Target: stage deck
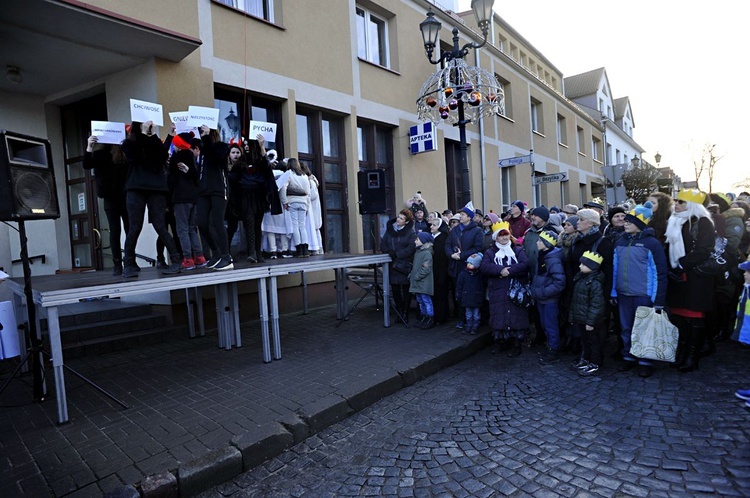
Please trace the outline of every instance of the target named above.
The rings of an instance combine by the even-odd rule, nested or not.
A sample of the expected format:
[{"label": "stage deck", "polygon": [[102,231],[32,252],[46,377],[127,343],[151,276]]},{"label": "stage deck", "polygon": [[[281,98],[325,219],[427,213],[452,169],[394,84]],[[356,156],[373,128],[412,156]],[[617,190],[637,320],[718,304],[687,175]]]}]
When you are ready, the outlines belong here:
[{"label": "stage deck", "polygon": [[[148,293],[179,290],[195,291],[199,308],[198,313],[200,330],[204,330],[200,287],[215,286],[217,324],[220,347],[227,349],[241,346],[237,289],[237,282],[257,280],[264,362],[281,359],[278,305],[277,277],[300,272],[303,277],[303,288],[306,287],[304,274],[308,272],[334,270],[337,301],[337,318],[342,319],[347,315],[346,268],[374,265],[384,265],[383,274],[384,302],[389,300],[388,264],[392,261],[387,254],[327,254],[302,258],[268,260],[259,264],[236,262],[233,270],[221,271],[198,269],[168,276],[153,270],[142,271],[137,278],[114,277],[107,272],[92,272],[57,274],[31,277],[31,287],[34,304],[39,312],[35,316],[47,315],[50,345],[55,382],[59,423],[66,423],[68,419],[58,307],[91,299],[111,298]],[[23,305],[25,299],[24,278],[7,279],[7,284],[16,297],[16,316],[22,316],[28,321]],[[191,337],[195,334],[191,301],[187,299]],[[384,306],[384,327],[390,327],[388,306]],[[269,321],[273,335],[273,355],[269,333]]]}]

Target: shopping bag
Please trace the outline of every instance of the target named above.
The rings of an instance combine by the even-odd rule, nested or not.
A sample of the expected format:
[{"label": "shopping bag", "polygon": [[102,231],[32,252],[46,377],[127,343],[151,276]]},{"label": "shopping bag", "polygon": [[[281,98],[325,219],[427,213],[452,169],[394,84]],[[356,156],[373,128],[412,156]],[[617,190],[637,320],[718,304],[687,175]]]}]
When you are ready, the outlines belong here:
[{"label": "shopping bag", "polygon": [[652,307],[639,306],[636,311],[634,324],[631,335],[631,345],[630,352],[634,357],[669,362],[675,362],[678,339],[678,329],[669,320],[666,312],[657,313]]}]

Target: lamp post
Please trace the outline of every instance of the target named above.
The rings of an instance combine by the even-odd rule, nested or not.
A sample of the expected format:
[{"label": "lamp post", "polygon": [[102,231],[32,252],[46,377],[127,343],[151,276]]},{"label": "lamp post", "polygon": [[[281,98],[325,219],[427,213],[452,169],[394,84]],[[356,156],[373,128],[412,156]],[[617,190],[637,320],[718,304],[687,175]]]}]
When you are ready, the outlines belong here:
[{"label": "lamp post", "polygon": [[[460,145],[460,163],[462,175],[462,199],[464,204],[471,200],[470,179],[467,153],[466,132],[466,124],[475,122],[485,115],[502,114],[504,107],[504,94],[493,74],[474,66],[469,66],[464,60],[470,49],[478,49],[486,44],[491,19],[494,0],[472,0],[471,5],[475,17],[483,36],[482,42],[478,44],[470,42],[460,47],[458,28],[453,29],[453,49],[440,52],[440,57],[433,61],[433,54],[439,44],[439,32],[442,26],[431,9],[427,13],[427,17],[420,25],[425,53],[430,63],[436,65],[440,64],[442,69],[433,75],[425,82],[417,102],[419,119],[438,123],[441,119],[459,127]],[[469,115],[467,120],[467,102],[469,106]]]},{"label": "lamp post", "polygon": [[657,165],[657,169],[659,167],[660,163],[662,157],[660,153],[659,154],[658,150],[654,157],[655,161]]}]

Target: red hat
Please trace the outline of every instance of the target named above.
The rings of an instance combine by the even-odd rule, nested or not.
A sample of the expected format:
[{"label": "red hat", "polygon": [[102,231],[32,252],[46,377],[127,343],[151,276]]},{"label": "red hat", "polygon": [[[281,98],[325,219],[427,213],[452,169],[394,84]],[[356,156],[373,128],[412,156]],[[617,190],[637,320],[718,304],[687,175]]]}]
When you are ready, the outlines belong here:
[{"label": "red hat", "polygon": [[186,150],[191,148],[190,142],[194,136],[192,133],[182,133],[177,135],[173,138],[172,143],[176,148],[182,150]]}]

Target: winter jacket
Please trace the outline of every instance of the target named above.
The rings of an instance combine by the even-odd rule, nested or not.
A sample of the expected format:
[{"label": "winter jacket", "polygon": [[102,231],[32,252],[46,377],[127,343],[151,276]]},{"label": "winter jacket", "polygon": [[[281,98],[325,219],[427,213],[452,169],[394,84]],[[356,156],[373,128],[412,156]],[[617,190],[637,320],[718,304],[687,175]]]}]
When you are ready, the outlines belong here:
[{"label": "winter jacket", "polygon": [[167,163],[168,153],[159,137],[155,135],[147,135],[137,132],[135,135],[126,139],[121,146],[128,165],[128,172],[125,187],[127,191],[134,190],[168,192],[167,177]]},{"label": "winter jacket", "polygon": [[433,280],[436,287],[446,287],[448,283],[448,257],[445,253],[445,247],[448,237],[449,230],[443,222],[437,234],[433,234],[434,239],[433,246],[433,261],[434,265],[433,274]]},{"label": "winter jacket", "polygon": [[714,299],[709,298],[713,295],[715,281],[713,277],[700,274],[694,268],[703,262],[710,256],[715,244],[715,233],[712,221],[704,217],[698,219],[694,217],[682,225],[682,233],[685,255],[679,261],[681,268],[670,270],[670,277],[668,281],[667,302],[670,308],[679,308],[700,312],[713,311]]},{"label": "winter jacket", "polygon": [[228,146],[222,142],[212,142],[208,136],[202,136],[202,143],[201,154],[197,160],[197,164],[199,172],[199,182],[201,189],[200,196],[219,196],[227,199],[227,182],[226,178],[228,153]]},{"label": "winter jacket", "polygon": [[310,207],[310,181],[308,175],[297,175],[292,172],[287,182],[281,189],[279,194],[282,205],[294,203],[303,203]]},{"label": "winter jacket", "polygon": [[425,232],[429,233],[430,231],[430,226],[426,219],[419,221],[415,218],[414,222],[415,226],[415,230],[418,234],[420,232]]},{"label": "winter jacket", "polygon": [[726,231],[727,245],[725,251],[726,253],[739,259],[739,247],[745,230],[744,221],[745,214],[743,208],[730,208],[722,213],[722,215],[726,221]]},{"label": "winter jacket", "polygon": [[565,273],[562,261],[562,250],[558,248],[554,248],[548,251],[539,253],[538,266],[537,271],[532,280],[531,289],[532,295],[538,303],[547,304],[557,302],[565,287]]},{"label": "winter jacket", "polygon": [[[487,291],[489,303],[490,316],[489,325],[494,330],[524,330],[529,328],[529,314],[528,310],[513,304],[508,296],[509,285],[512,277],[524,283],[528,282],[528,259],[523,249],[516,245],[512,246],[517,262],[509,261],[505,258],[499,265],[494,261],[498,248],[494,244],[485,253],[480,266],[480,270],[487,280]],[[509,277],[500,276],[503,268],[509,268]]]},{"label": "winter jacket", "polygon": [[625,233],[615,246],[613,260],[613,285],[609,296],[616,298],[621,295],[628,296],[649,297],[655,306],[665,307],[666,302],[668,265],[663,247],[656,238],[653,228],[647,228],[643,231],[633,234]]},{"label": "winter jacket", "polygon": [[432,296],[434,293],[433,270],[433,256],[432,243],[426,243],[415,250],[413,261],[413,267],[409,277],[410,286],[409,291],[414,294],[426,294]]},{"label": "winter jacket", "polygon": [[[382,253],[390,255],[393,261],[401,259],[412,261],[416,249],[415,244],[416,234],[413,227],[413,221],[406,224],[402,229],[397,231],[394,227],[396,220],[395,218],[389,221],[384,235],[381,241],[380,249]],[[389,268],[389,274],[390,284],[395,285],[404,285],[409,283],[408,276],[393,269],[392,263]]]},{"label": "winter jacket", "polygon": [[744,284],[738,304],[734,331],[731,338],[745,344],[750,345],[750,284]]},{"label": "winter jacket", "polygon": [[116,200],[125,198],[125,187],[128,171],[127,163],[117,164],[113,161],[111,153],[111,147],[116,147],[116,145],[110,145],[104,148],[95,150],[93,153],[87,152],[84,153],[83,168],[87,170],[94,169],[97,197],[104,199]]},{"label": "winter jacket", "polygon": [[[457,278],[461,270],[465,267],[466,261],[471,255],[482,252],[483,234],[481,229],[475,222],[471,221],[466,225],[460,224],[452,229],[449,235],[444,250],[449,259],[449,265],[448,272],[451,277]],[[460,250],[460,259],[456,260],[451,257],[457,250]]]},{"label": "winter jacket", "polygon": [[[195,204],[200,193],[199,178],[199,172],[195,163],[195,158],[193,152],[189,150],[176,150],[170,158],[169,163],[168,183],[171,196],[171,200],[173,204],[184,203],[191,204]],[[185,174],[176,166],[181,162],[188,166],[188,170]]]},{"label": "winter jacket", "polygon": [[509,215],[503,220],[509,222],[511,235],[519,240],[524,237],[526,232],[531,226],[531,222],[521,213],[518,217],[514,218]]},{"label": "winter jacket", "polygon": [[466,308],[479,308],[483,307],[485,299],[485,284],[483,276],[479,269],[469,270],[466,267],[458,276],[456,284],[456,299],[460,306]]},{"label": "winter jacket", "polygon": [[605,293],[604,285],[605,279],[603,273],[599,270],[595,270],[587,274],[580,272],[574,276],[573,281],[572,293],[568,316],[568,320],[572,323],[593,326],[603,323],[607,315],[607,299]]},{"label": "winter jacket", "polygon": [[539,233],[544,230],[554,232],[549,224],[545,224],[543,227],[539,228],[532,224],[523,236],[522,246],[528,258],[530,272],[532,276],[536,273],[537,267],[538,250],[537,245],[537,241],[539,237]]}]

